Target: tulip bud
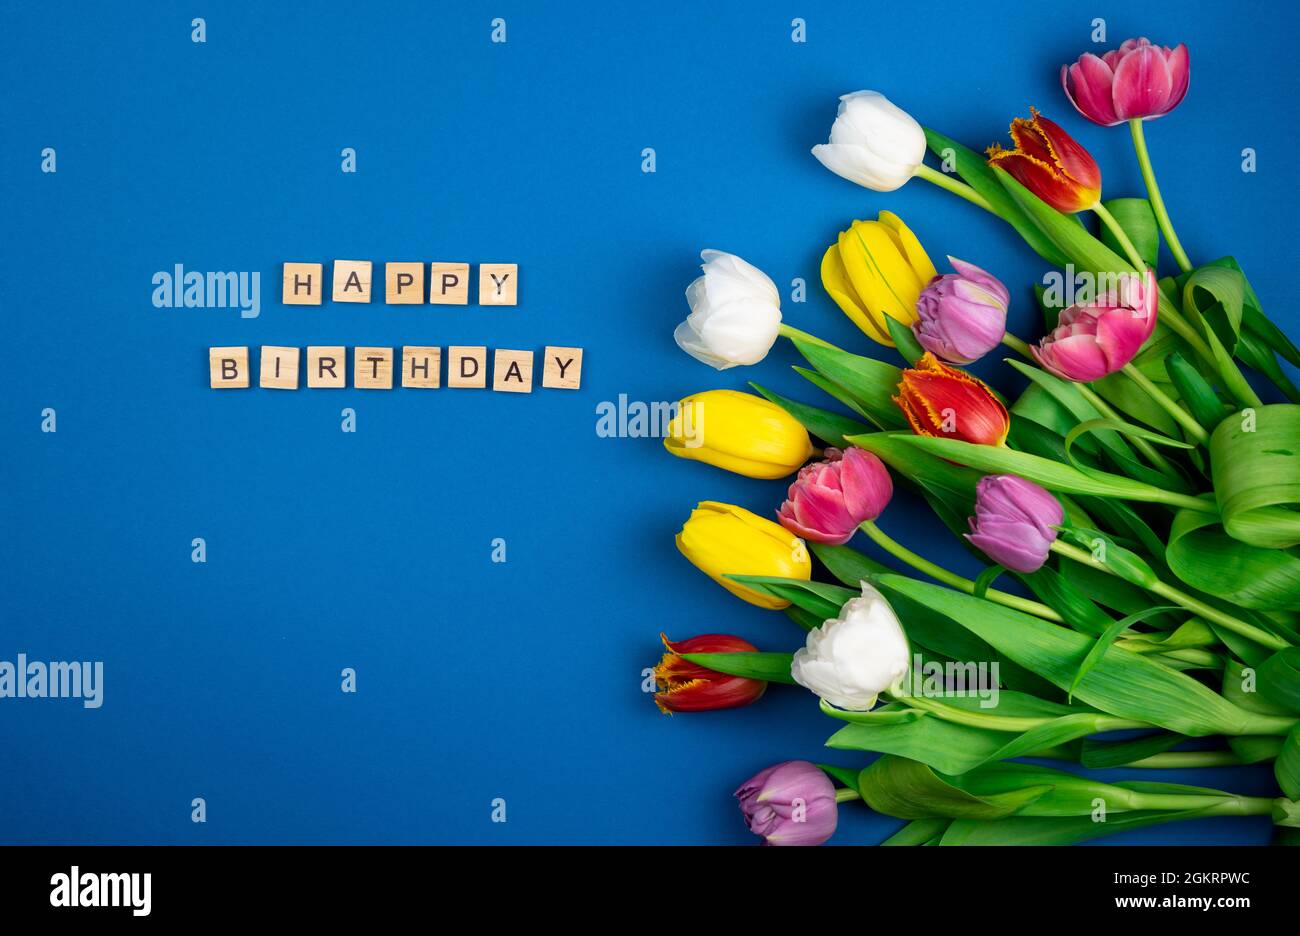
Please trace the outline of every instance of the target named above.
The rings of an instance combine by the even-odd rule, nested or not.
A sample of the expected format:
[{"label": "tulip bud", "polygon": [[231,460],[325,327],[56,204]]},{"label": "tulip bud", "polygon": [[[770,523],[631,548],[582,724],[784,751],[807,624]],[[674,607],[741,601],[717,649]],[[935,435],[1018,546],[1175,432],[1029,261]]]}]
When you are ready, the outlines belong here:
[{"label": "tulip bud", "polygon": [[1071,102],[1084,117],[1102,126],[1113,126],[1132,119],[1153,119],[1167,114],[1179,104],[1188,90],[1190,79],[1190,58],[1186,46],[1182,44],[1172,49],[1151,44],[1146,38],[1126,40],[1119,49],[1106,52],[1100,57],[1090,53],[1083,54],[1075,64],[1061,66],[1061,84]]},{"label": "tulip bud", "polygon": [[949,256],[949,261],[957,272],[932,278],[919,297],[916,308],[918,319],[912,328],[921,346],[949,363],[970,364],[998,346],[1005,333],[1006,317],[1010,298],[1009,291],[997,278],[978,267]]},{"label": "tulip bud", "polygon": [[730,579],[726,575],[751,575],[802,579],[806,581],[811,579],[811,561],[804,543],[779,525],[734,505],[707,501],[699,503],[675,539],[680,552],[703,572],[725,588],[749,603],[769,609],[781,609],[789,606],[789,601],[771,596]]},{"label": "tulip bud", "polygon": [[1159,293],[1154,271],[1148,269],[1143,277],[1130,273],[1119,274],[1119,288],[1085,306],[1072,306],[1061,313],[1058,326],[1041,340],[1039,346],[1030,348],[1035,358],[1046,370],[1063,379],[1080,382],[1092,382],[1120,370],[1132,360],[1153,332],[1157,321]]},{"label": "tulip bud", "polygon": [[805,647],[795,651],[791,666],[792,678],[832,705],[850,711],[868,711],[875,705],[879,692],[898,690],[908,671],[910,660],[908,640],[892,608],[882,594],[870,584],[862,582],[862,595],[845,603],[838,617],[809,632]]},{"label": "tulip bud", "polygon": [[732,390],[714,390],[688,396],[680,402],[677,415],[670,422],[664,444],[668,451],[678,457],[700,461],[752,478],[773,479],[787,476],[800,468],[812,453],[812,444],[806,429],[783,408],[759,396]]},{"label": "tulip bud", "polygon": [[765,769],[744,783],[735,793],[748,828],[764,839],[764,844],[775,846],[813,846],[822,844],[830,838],[837,826],[838,810],[834,785],[821,769],[808,761],[788,761]]},{"label": "tulip bud", "polygon": [[1010,419],[1007,409],[986,384],[968,373],[941,363],[932,352],[926,352],[914,367],[904,370],[898,387],[899,396],[893,398],[907,419],[911,427],[918,435],[955,439],[985,445],[1003,445],[1010,429]]},{"label": "tulip bud", "polygon": [[834,448],[825,449],[826,460],[805,466],[788,490],[788,498],[777,512],[779,521],[785,528],[808,540],[841,545],[850,539],[861,523],[876,519],[887,506],[893,491],[890,475],[878,456],[852,446],[842,453]]},{"label": "tulip bud", "polygon": [[1012,571],[1024,573],[1034,572],[1044,564],[1057,535],[1055,528],[1063,523],[1064,513],[1060,502],[1048,491],[1034,483],[1014,475],[989,475],[981,479],[976,488],[975,516],[968,519],[971,531],[966,538],[995,562]]},{"label": "tulip bud", "polygon": [[1010,132],[1015,148],[1009,151],[996,144],[988,148],[989,165],[1003,169],[1042,200],[1063,213],[1072,213],[1097,206],[1101,196],[1101,176],[1099,167],[1089,153],[1060,127],[1031,108],[1031,119],[1017,118],[1012,121]]},{"label": "tulip bud", "polygon": [[923,160],[927,145],[924,131],[916,120],[893,104],[884,95],[874,91],[861,91],[841,96],[836,120],[830,132],[829,143],[813,146],[812,153],[824,166],[847,180],[879,192],[895,191],[908,181]]},{"label": "tulip bud", "polygon": [[691,356],[719,370],[735,366],[757,363],[765,357],[777,339],[781,322],[780,297],[775,285],[767,275],[737,256],[714,250],[704,250],[701,254],[703,275],[692,282],[686,292],[691,314],[675,329],[674,338],[678,345]]},{"label": "tulip bud", "polygon": [[877,343],[893,347],[886,320],[888,316],[910,327],[916,317],[916,303],[924,285],[936,275],[936,270],[918,239],[899,217],[887,211],[880,211],[877,221],[855,221],[825,253],[821,267],[822,282],[829,295],[861,331]]},{"label": "tulip bud", "polygon": [[755,701],[763,695],[767,685],[765,681],[719,673],[683,659],[682,654],[705,653],[756,652],[757,648],[738,637],[716,634],[703,635],[674,643],[661,634],[661,638],[667,651],[654,669],[656,684],[655,703],[665,713],[713,710],[745,706]]}]

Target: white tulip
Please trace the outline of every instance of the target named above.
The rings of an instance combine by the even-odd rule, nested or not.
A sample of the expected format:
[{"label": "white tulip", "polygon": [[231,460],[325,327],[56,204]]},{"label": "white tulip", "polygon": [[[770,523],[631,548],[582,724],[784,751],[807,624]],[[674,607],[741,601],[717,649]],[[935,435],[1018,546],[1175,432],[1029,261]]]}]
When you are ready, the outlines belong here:
[{"label": "white tulip", "polygon": [[833,706],[850,711],[868,711],[875,705],[879,692],[900,690],[910,664],[910,651],[907,638],[891,606],[877,588],[862,582],[862,596],[845,602],[838,617],[809,632],[806,645],[794,654],[791,669],[792,678]]},{"label": "white tulip", "polygon": [[844,178],[873,190],[884,192],[896,190],[908,181],[923,160],[926,149],[925,133],[918,122],[877,91],[860,91],[841,96],[837,117],[831,130],[829,143],[813,147],[812,153],[824,166]]},{"label": "white tulip", "polygon": [[720,370],[739,365],[749,365],[762,361],[776,341],[781,322],[780,299],[776,286],[766,274],[737,256],[714,250],[705,250],[701,252],[703,274],[691,283],[686,292],[691,313],[675,330],[674,337],[678,345],[691,356]]}]

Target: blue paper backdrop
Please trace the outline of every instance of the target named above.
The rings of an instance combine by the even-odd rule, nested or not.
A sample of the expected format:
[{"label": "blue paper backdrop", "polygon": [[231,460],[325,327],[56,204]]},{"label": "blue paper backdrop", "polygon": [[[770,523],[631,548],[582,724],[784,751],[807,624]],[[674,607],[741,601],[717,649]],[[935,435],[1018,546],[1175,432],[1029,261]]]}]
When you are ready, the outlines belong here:
[{"label": "blue paper backdrop", "polygon": [[[838,343],[873,351],[819,289],[822,249],[850,219],[895,209],[938,261],[951,253],[987,266],[1015,287],[1014,330],[1034,332],[1029,289],[1044,265],[1000,222],[920,181],[888,196],[862,190],[824,171],[807,152],[828,133],[839,94],[868,86],[975,148],[1004,138],[1008,120],[1035,104],[1075,133],[1102,163],[1109,195],[1142,191],[1126,131],[1087,125],[1062,98],[1058,67],[1089,48],[1093,17],[1105,17],[1111,46],[1133,34],[1191,46],[1194,76],[1186,103],[1147,132],[1179,232],[1195,258],[1237,255],[1272,314],[1295,335],[1293,305],[1294,5],[1178,2],[1017,5],[717,2],[704,9],[651,4],[229,4],[44,4],[8,10],[0,37],[0,200],[4,213],[0,282],[7,351],[1,373],[0,659],[104,660],[105,703],[92,712],[71,701],[0,700],[0,842],[167,842],[749,843],[729,793],[752,772],[787,757],[855,762],[820,745],[836,727],[802,690],[777,688],[745,711],[664,718],[641,691],[642,669],[658,659],[658,633],[735,632],[768,649],[793,649],[800,636],[784,616],[743,605],[701,576],[673,549],[672,536],[697,499],[720,499],[771,512],[784,488],[667,457],[656,439],[598,438],[595,406],[605,400],[657,401],[755,378],[812,401],[783,345],[760,367],[716,373],[681,354],[670,339],[703,246],[735,251],[769,272],[784,291],[796,276],[809,282],[807,303],[786,305],[786,319]],[[582,345],[587,350],[582,391],[211,391],[206,384],[208,345]],[[337,259],[517,261],[521,303],[514,309],[279,304],[280,263]],[[261,271],[263,313],[153,308],[151,276],[178,263],[195,270]],[[917,504],[898,498],[883,523],[913,547],[969,572],[977,567]],[[1267,820],[1212,820],[1119,837],[1115,841],[1266,842]],[[1167,774],[1257,795],[1274,789],[1266,768]],[[898,822],[846,806],[836,843],[874,843]],[[1006,385],[1010,368],[991,360],[977,370]],[[358,693],[339,691],[343,667],[358,671]],[[340,432],[341,408],[356,408],[357,433]],[[191,42],[191,17],[206,18],[207,43]],[[490,42],[492,18],[506,18],[508,42]],[[342,148],[356,148],[357,173],[340,172]],[[206,798],[207,823],[190,822],[192,798]],[[40,172],[42,148],[57,150],[57,173]],[[807,20],[807,43],[791,42],[792,17]],[[191,563],[192,538],[207,540],[207,563]],[[489,561],[493,538],[506,539],[508,562]],[[1244,147],[1258,151],[1258,173],[1241,172]],[[642,173],[642,148],[657,150],[657,173]],[[57,433],[40,431],[45,407],[57,410]],[[507,823],[490,821],[495,797],[507,801]]]}]

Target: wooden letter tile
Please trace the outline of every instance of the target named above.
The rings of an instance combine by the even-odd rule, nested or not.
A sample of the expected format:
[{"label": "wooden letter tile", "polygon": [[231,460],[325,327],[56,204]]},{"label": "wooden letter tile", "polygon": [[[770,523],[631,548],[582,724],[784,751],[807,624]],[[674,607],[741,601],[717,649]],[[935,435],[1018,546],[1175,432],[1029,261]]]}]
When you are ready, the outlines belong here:
[{"label": "wooden letter tile", "polygon": [[544,348],[544,362],[542,386],[546,388],[580,389],[583,348],[548,346]]},{"label": "wooden letter tile", "polygon": [[389,262],[385,264],[386,276],[386,304],[424,304],[424,290],[423,286],[424,266],[422,262]]},{"label": "wooden letter tile", "polygon": [[372,269],[372,261],[335,260],[333,266],[333,302],[369,303],[371,299]]},{"label": "wooden letter tile", "polygon": [[486,388],[486,373],[487,351],[486,347],[463,346],[450,346],[448,350],[448,373],[447,386],[453,388]]},{"label": "wooden letter tile", "polygon": [[209,352],[210,368],[210,387],[215,388],[245,388],[250,387],[248,347],[211,347]]},{"label": "wooden letter tile", "polygon": [[312,388],[341,388],[346,386],[346,346],[308,346],[307,351],[307,387]]},{"label": "wooden letter tile", "polygon": [[377,389],[391,389],[393,385],[393,349],[388,347],[354,347],[353,384],[354,388]]},{"label": "wooden letter tile", "polygon": [[299,389],[299,372],[300,348],[294,347],[262,346],[259,373],[259,386],[263,388],[284,389]]},{"label": "wooden letter tile", "polygon": [[528,393],[532,392],[533,352],[496,349],[495,354],[493,380],[493,391]]},{"label": "wooden letter tile", "polygon": [[323,285],[323,265],[319,263],[298,263],[284,262],[282,300],[285,305],[320,305],[322,301]]},{"label": "wooden letter tile", "polygon": [[401,383],[403,387],[428,388],[438,388],[440,384],[440,347],[404,346]]},{"label": "wooden letter tile", "polygon": [[457,304],[464,305],[468,303],[470,275],[469,263],[441,262],[431,262],[430,267],[429,300],[430,304]]},{"label": "wooden letter tile", "polygon": [[492,306],[517,305],[518,273],[517,264],[481,264],[479,268],[479,304]]}]

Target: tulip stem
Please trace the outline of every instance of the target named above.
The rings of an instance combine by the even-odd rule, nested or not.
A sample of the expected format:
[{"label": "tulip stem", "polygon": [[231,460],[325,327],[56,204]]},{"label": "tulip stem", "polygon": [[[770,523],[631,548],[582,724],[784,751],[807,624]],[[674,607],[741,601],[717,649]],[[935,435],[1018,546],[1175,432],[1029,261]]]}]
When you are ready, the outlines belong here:
[{"label": "tulip stem", "polygon": [[792,340],[797,340],[817,346],[837,350],[840,350],[835,346],[813,335],[788,325],[783,322],[779,325],[778,334]]},{"label": "tulip stem", "polygon": [[[1206,619],[1270,649],[1284,649],[1291,646],[1286,640],[1247,622],[1243,621],[1216,608],[1158,579],[1146,587],[1150,592],[1176,604]],[[1090,553],[1070,543],[1057,539],[1051,546],[1052,551],[1062,556],[1112,575],[1117,575],[1110,567]]]},{"label": "tulip stem", "polygon": [[[976,582],[951,572],[927,560],[898,543],[886,534],[873,521],[866,521],[858,527],[884,550],[913,568],[948,586],[969,594],[974,594]],[[984,595],[990,601],[1058,623],[1063,623],[1063,618],[1049,606],[1023,597],[989,588]]]},{"label": "tulip stem", "polygon": [[850,801],[862,799],[858,791],[848,787],[836,788],[835,795],[836,804]]},{"label": "tulip stem", "polygon": [[1129,121],[1134,146],[1143,178],[1148,192],[1149,200],[1158,225],[1172,254],[1183,273],[1190,271],[1193,267],[1176,234],[1157,184],[1145,139],[1143,120],[1135,118]]},{"label": "tulip stem", "polygon": [[935,170],[924,164],[919,164],[913,174],[917,177],[924,179],[996,215],[998,214],[988,201],[973,188],[967,184],[952,178],[948,174]]},{"label": "tulip stem", "polygon": [[1129,261],[1137,271],[1144,271],[1149,267],[1112,213],[1099,201],[1092,209],[1111,232],[1125,253]]},{"label": "tulip stem", "polygon": [[[1148,441],[1140,437],[1133,437],[1130,441],[1133,446],[1144,455],[1153,467],[1172,478],[1177,478],[1177,474],[1171,463]],[[1083,383],[1075,383],[1081,394],[1104,418],[1121,420],[1122,416],[1089,386]],[[1032,363],[1038,363],[1031,353],[1029,344],[1008,332],[1003,337],[1002,343],[1020,354]]]},{"label": "tulip stem", "polygon": [[1195,418],[1176,402],[1168,397],[1160,388],[1137,367],[1130,363],[1122,368],[1123,373],[1146,392],[1155,402],[1180,424],[1197,443],[1203,445],[1208,442],[1209,435],[1205,429]]}]

